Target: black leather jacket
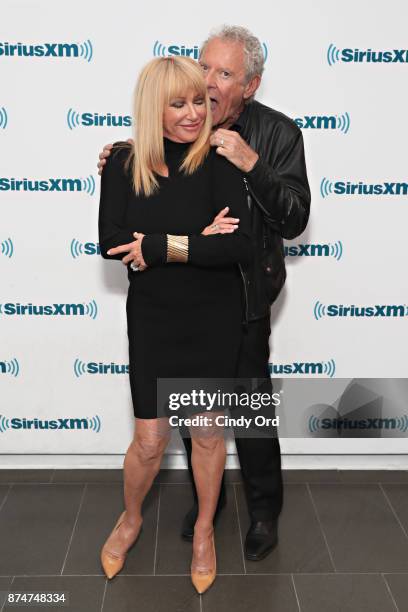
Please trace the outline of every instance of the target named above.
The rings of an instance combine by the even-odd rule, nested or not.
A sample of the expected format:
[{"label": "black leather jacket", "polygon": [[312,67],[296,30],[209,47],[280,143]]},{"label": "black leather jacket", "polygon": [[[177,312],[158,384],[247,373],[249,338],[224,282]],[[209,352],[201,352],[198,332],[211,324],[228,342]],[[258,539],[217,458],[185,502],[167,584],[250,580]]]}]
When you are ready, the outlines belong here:
[{"label": "black leather jacket", "polygon": [[237,129],[242,137],[258,154],[259,158],[252,170],[244,175],[252,221],[254,257],[252,264],[246,268],[239,264],[245,290],[246,304],[245,324],[270,314],[270,307],[282,288],[286,278],[283,239],[293,239],[303,232],[308,222],[310,207],[310,191],[307,176],[304,153],[303,138],[300,128],[287,116],[256,101],[252,101],[247,106],[233,129]]}]

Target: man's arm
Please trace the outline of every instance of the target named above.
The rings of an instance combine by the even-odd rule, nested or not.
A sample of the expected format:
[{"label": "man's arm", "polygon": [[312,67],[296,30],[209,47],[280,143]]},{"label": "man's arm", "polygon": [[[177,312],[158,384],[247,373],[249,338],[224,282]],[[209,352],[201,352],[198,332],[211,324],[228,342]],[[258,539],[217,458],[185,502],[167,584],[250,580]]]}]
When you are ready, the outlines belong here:
[{"label": "man's arm", "polygon": [[247,174],[248,183],[251,193],[264,213],[265,221],[273,227],[283,238],[292,239],[301,234],[307,225],[310,211],[310,190],[307,177],[302,133],[300,129],[290,138],[279,138],[276,144],[277,152],[273,166],[268,160],[259,158],[252,169]]},{"label": "man's arm", "polygon": [[[238,133],[220,129],[212,136],[212,144],[218,145],[217,152],[226,157],[235,165],[246,173],[249,190],[264,215],[265,222],[272,226],[283,238],[290,239],[294,238],[303,232],[307,224],[310,210],[310,191],[307,176],[302,132],[295,124],[290,131],[281,125],[274,133],[271,148],[272,159],[266,159],[258,156],[256,152],[244,141]],[[224,141],[223,146],[219,146],[221,137]]]}]

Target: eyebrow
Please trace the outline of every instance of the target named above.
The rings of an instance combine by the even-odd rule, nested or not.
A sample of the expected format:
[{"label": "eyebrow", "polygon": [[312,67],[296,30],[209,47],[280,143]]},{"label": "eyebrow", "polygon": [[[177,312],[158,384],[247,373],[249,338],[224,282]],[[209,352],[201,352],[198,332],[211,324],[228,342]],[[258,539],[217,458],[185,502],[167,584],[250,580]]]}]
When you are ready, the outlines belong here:
[{"label": "eyebrow", "polygon": [[[171,98],[170,97],[170,101],[185,101],[187,98],[184,96],[175,96]],[[193,99],[202,98],[206,97],[203,95],[205,94],[199,94],[199,93],[195,95]]]},{"label": "eyebrow", "polygon": [[[222,67],[217,70],[219,71],[226,71],[232,73],[230,74],[234,74],[234,70],[233,70],[230,68],[226,67]],[[208,63],[202,60],[199,60],[200,65],[201,64],[208,65]]]}]

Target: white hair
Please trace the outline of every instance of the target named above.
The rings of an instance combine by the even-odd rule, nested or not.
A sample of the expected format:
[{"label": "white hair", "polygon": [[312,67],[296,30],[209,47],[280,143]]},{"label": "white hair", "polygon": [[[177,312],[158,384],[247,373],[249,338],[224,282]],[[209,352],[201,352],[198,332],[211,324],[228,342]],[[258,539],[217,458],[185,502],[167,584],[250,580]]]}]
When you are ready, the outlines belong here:
[{"label": "white hair", "polygon": [[240,26],[222,25],[221,27],[213,29],[210,33],[208,37],[201,46],[200,58],[208,42],[215,38],[232,42],[239,42],[243,44],[244,51],[245,71],[246,82],[249,82],[253,77],[257,75],[261,76],[264,69],[264,55],[262,45],[258,38],[251,33],[247,28]]}]

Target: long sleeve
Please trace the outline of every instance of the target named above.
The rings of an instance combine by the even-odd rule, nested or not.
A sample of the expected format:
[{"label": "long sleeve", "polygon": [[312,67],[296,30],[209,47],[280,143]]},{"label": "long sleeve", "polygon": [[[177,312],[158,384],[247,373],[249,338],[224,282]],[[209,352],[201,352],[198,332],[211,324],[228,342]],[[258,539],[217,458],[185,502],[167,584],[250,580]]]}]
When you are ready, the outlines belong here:
[{"label": "long sleeve", "polygon": [[108,255],[107,252],[110,248],[135,241],[132,231],[125,229],[125,218],[128,194],[129,192],[129,184],[124,172],[123,164],[129,150],[129,145],[119,150],[113,148],[111,154],[107,159],[102,173],[101,180],[98,227],[100,251],[103,258],[121,260],[127,253],[120,253],[116,255]]},{"label": "long sleeve", "polygon": [[[188,243],[188,262],[198,266],[220,266],[237,263],[248,264],[252,259],[252,243],[250,227],[250,219],[243,176],[241,172],[226,159],[212,152],[212,188],[214,211],[214,216],[220,212],[225,206],[229,206],[228,215],[240,219],[237,230],[230,234],[216,234],[207,236],[199,235],[190,235]],[[166,235],[155,234],[144,237],[142,244],[142,252],[147,265],[166,263]]]},{"label": "long sleeve", "polygon": [[288,133],[288,127],[283,125],[273,134],[274,141],[273,148],[274,159],[264,159],[260,157],[251,171],[247,173],[250,191],[263,209],[265,221],[271,225],[284,238],[291,239],[301,234],[305,228],[308,221],[310,208],[310,191],[307,177],[302,133],[297,126],[293,133]]}]

